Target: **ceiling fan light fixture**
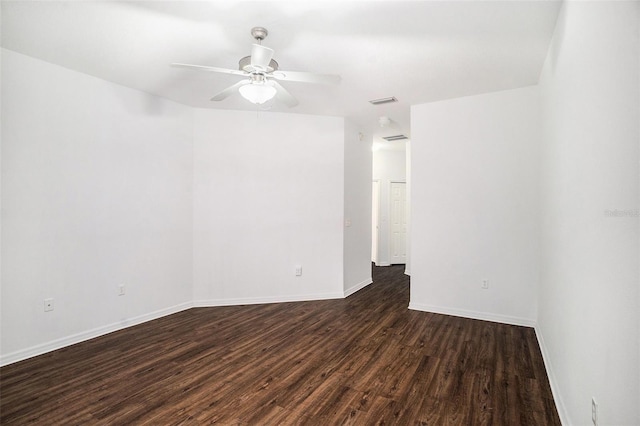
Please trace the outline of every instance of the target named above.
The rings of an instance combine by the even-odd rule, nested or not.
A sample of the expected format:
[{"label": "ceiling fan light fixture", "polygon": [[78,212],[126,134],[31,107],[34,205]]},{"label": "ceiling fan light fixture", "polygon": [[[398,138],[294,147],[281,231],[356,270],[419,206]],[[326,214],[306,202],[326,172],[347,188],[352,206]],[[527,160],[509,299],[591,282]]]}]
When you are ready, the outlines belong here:
[{"label": "ceiling fan light fixture", "polygon": [[255,105],[262,105],[275,98],[279,102],[289,107],[298,106],[298,102],[277,80],[311,83],[338,84],[341,78],[337,75],[316,74],[305,72],[279,71],[279,65],[273,58],[274,50],[261,44],[262,40],[267,36],[268,31],[262,27],[254,27],[251,32],[252,37],[258,42],[252,45],[251,55],[241,58],[239,62],[239,69],[232,69],[200,65],[180,63],[173,63],[172,66],[189,68],[204,71],[243,76],[245,79],[226,88],[211,98],[211,101],[222,101],[228,97],[239,92],[241,96]]},{"label": "ceiling fan light fixture", "polygon": [[253,83],[249,84],[246,84],[240,87],[239,91],[242,97],[243,97],[250,102],[255,104],[260,105],[270,100],[275,96],[277,91],[276,88],[271,85],[266,84],[262,83]]}]

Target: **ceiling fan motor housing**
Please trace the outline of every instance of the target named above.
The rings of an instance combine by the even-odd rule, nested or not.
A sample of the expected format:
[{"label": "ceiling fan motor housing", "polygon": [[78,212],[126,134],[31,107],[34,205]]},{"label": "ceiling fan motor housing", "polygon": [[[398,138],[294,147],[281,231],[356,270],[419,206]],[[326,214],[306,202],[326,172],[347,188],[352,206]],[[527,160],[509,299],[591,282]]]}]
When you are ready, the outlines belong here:
[{"label": "ceiling fan motor housing", "polygon": [[270,73],[278,69],[279,65],[276,61],[272,59],[267,67],[266,71],[262,70],[258,70],[251,65],[251,56],[247,56],[240,59],[239,64],[239,70],[244,71],[251,73],[256,72],[266,73]]}]

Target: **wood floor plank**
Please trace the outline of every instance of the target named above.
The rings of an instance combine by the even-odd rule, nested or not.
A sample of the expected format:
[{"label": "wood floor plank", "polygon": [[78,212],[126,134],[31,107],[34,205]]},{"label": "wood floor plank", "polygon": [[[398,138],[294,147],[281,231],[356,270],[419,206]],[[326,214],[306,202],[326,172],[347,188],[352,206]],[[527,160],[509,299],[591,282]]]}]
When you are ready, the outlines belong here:
[{"label": "wood floor plank", "polygon": [[403,272],[403,265],[373,269],[373,284],[342,300],[191,309],[0,368],[0,424],[77,425],[147,424],[188,425],[218,424],[225,425],[358,425],[367,424],[470,425],[560,425],[534,331],[527,328],[408,310],[409,279]]}]

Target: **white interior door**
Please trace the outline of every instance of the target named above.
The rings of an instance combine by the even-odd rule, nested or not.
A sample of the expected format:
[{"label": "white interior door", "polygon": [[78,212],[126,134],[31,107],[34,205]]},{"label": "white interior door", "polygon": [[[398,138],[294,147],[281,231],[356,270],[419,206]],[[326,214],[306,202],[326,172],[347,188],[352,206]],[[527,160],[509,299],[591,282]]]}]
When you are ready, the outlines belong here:
[{"label": "white interior door", "polygon": [[390,238],[391,240],[391,264],[406,264],[407,234],[407,213],[406,190],[406,183],[402,182],[391,182],[390,216],[391,228],[390,226],[391,234]]},{"label": "white interior door", "polygon": [[379,233],[379,221],[380,199],[380,182],[376,179],[372,184],[372,248],[371,259],[376,265],[378,262]]}]

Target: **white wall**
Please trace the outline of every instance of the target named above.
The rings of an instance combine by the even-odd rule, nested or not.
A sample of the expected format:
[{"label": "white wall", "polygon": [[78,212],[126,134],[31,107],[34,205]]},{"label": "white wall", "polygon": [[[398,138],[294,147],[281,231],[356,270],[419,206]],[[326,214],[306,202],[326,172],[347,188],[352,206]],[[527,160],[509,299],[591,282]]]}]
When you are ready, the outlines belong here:
[{"label": "white wall", "polygon": [[412,195],[411,176],[412,159],[411,152],[411,142],[409,139],[406,144],[406,178],[407,184],[406,189],[407,213],[407,258],[405,266],[405,274],[411,275],[411,244],[412,233],[411,226],[411,193]]},{"label": "white wall", "polygon": [[380,202],[379,219],[378,254],[376,265],[381,266],[389,266],[391,263],[390,246],[390,194],[391,182],[406,182],[406,169],[407,163],[405,150],[383,149],[378,149],[373,154],[373,180],[378,180],[380,183]]},{"label": "white wall", "polygon": [[371,267],[371,207],[372,203],[371,192],[372,159],[371,138],[359,132],[359,128],[349,121],[345,121],[344,142],[344,216],[345,220],[344,239],[344,289],[345,295],[351,294],[372,282]]},{"label": "white wall", "polygon": [[[559,408],[566,424],[591,425],[591,398],[595,397],[599,404],[599,425],[640,425],[640,393],[638,244],[639,174],[640,72],[638,64],[640,53],[639,35],[640,2],[566,2],[558,19],[557,27],[541,78],[544,133],[542,153],[542,217],[541,264],[538,329]],[[606,210],[632,211],[621,216],[607,217]]]},{"label": "white wall", "polygon": [[[192,109],[6,50],[2,50],[2,275],[1,350],[3,364],[82,340],[123,326],[180,309],[191,299],[192,219]],[[44,298],[54,298],[54,311],[44,313]],[[117,296],[118,284],[126,284],[126,296]]]},{"label": "white wall", "polygon": [[[335,298],[343,296],[344,142],[344,118],[275,113],[264,113],[199,109],[195,111],[194,144],[194,298],[198,306]],[[302,265],[302,276],[295,277],[295,265]]]},{"label": "white wall", "polygon": [[[2,153],[2,123],[3,119],[2,110],[2,72],[3,68],[2,63],[2,51],[0,48],[0,214],[2,211]],[[3,213],[0,216],[0,322],[2,318],[1,316],[2,298],[2,252],[1,248],[2,234],[2,222],[1,217]],[[2,340],[0,335],[0,358],[2,356],[3,352],[2,347]],[[0,23],[1,21],[1,14],[2,8],[0,5]],[[0,32],[0,45],[1,43],[1,30]],[[2,333],[1,324],[0,325],[0,333]],[[2,365],[2,360],[0,359],[0,365]]]},{"label": "white wall", "polygon": [[[411,308],[421,310],[520,324],[535,323],[538,268],[538,195],[537,191],[539,128],[537,87],[518,89],[413,106],[411,112],[412,131],[411,208]],[[483,279],[488,279],[489,289],[480,289]]]},{"label": "white wall", "polygon": [[[344,297],[370,282],[370,198],[371,146],[359,140],[357,128],[341,118],[288,114],[195,110],[3,49],[2,54],[2,230],[2,332],[0,364],[6,364],[195,305],[217,305]],[[54,298],[54,312],[44,313],[44,298]],[[296,264],[304,267],[301,278],[294,275]],[[126,286],[126,295],[118,296],[118,285]],[[345,215],[353,225],[344,231]]]}]

